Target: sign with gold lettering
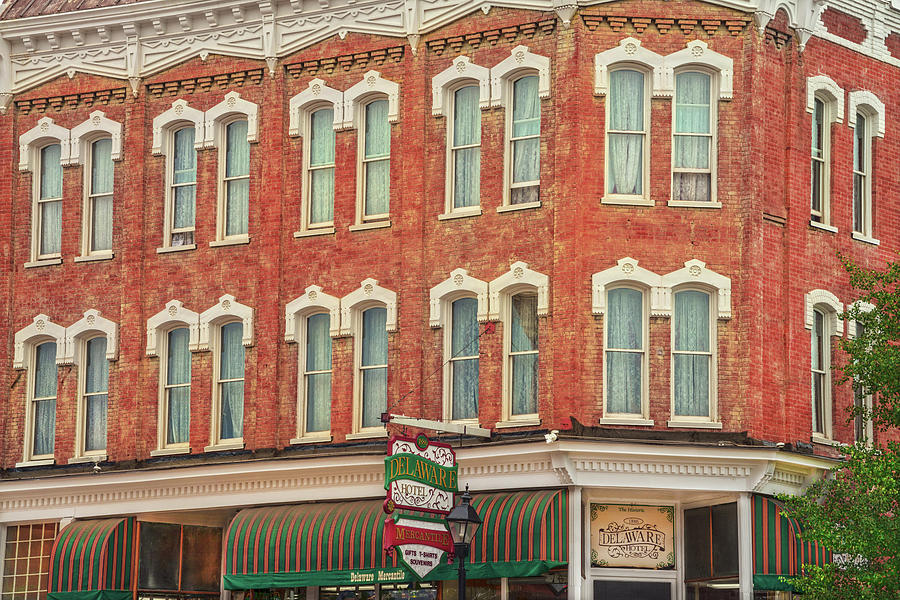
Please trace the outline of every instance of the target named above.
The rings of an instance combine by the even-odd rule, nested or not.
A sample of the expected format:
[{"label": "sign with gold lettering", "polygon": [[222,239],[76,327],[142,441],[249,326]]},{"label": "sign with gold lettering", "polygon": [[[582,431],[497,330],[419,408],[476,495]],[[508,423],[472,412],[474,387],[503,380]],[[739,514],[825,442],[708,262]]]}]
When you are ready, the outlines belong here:
[{"label": "sign with gold lettering", "polygon": [[458,484],[458,476],[455,454],[450,445],[431,441],[424,434],[420,434],[415,440],[403,437],[393,437],[389,443],[388,455],[385,460],[385,488],[387,492],[387,498],[385,502],[385,512],[391,513],[396,509],[405,509],[442,514],[448,514],[454,504],[454,497]]},{"label": "sign with gold lettering", "polygon": [[385,520],[383,544],[386,551],[395,552],[404,564],[421,579],[423,578],[442,562],[446,553],[452,551],[453,545],[451,536],[444,522],[402,515],[393,518],[389,517]]},{"label": "sign with gold lettering", "polygon": [[675,569],[674,520],[674,507],[613,504],[592,504],[590,505],[591,513],[591,567],[622,567],[660,569]]}]

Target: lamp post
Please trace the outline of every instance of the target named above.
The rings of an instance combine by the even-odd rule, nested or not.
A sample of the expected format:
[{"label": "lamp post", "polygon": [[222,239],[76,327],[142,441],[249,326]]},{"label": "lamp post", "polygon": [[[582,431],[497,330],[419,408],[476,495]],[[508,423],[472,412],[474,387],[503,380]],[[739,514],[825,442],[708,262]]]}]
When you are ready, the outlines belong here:
[{"label": "lamp post", "polygon": [[476,531],[482,520],[470,503],[472,499],[467,487],[461,498],[461,503],[452,509],[446,518],[453,542],[454,548],[454,553],[458,559],[458,600],[465,600],[465,591],[466,581],[464,564],[469,552],[469,548]]}]

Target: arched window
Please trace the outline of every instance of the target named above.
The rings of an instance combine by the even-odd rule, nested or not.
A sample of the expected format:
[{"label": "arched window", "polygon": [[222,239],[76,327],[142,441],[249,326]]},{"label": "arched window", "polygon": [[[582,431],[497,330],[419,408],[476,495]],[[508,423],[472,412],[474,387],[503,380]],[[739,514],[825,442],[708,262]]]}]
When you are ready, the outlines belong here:
[{"label": "arched window", "polygon": [[606,121],[607,125],[606,150],[607,164],[605,201],[613,201],[617,199],[632,202],[643,199],[648,200],[650,195],[647,189],[649,157],[649,76],[642,70],[625,66],[610,71]]},{"label": "arched window", "polygon": [[854,128],[853,161],[853,213],[852,238],[874,244],[880,243],[874,236],[874,208],[872,200],[875,181],[873,142],[875,137],[883,137],[885,132],[885,111],[883,102],[869,91],[854,91],[849,93],[849,104],[850,126]]},{"label": "arched window", "polygon": [[829,441],[833,438],[832,425],[833,415],[832,348],[831,337],[843,335],[843,323],[838,316],[843,310],[843,304],[831,293],[825,290],[818,289],[805,294],[805,323],[811,334],[811,422],[813,441]]},{"label": "arched window", "polygon": [[716,114],[713,93],[717,87],[713,74],[693,67],[676,73],[675,80],[673,142],[673,169],[672,202],[710,202],[715,196],[715,181],[712,175],[716,157]]},{"label": "arched window", "polygon": [[832,161],[831,148],[831,125],[843,121],[844,105],[844,91],[827,76],[818,75],[807,78],[807,111],[811,113],[811,189],[810,193],[811,223],[815,226],[833,230],[831,216],[831,165]]}]

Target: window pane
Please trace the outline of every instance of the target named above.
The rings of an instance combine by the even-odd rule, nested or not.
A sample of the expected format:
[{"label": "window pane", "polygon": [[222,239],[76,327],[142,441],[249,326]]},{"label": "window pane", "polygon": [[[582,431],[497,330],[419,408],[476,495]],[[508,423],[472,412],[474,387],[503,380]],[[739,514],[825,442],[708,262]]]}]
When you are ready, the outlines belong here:
[{"label": "window pane", "polygon": [[377,100],[365,106],[365,158],[389,157],[390,152],[390,127],[388,119],[388,100]]},{"label": "window pane", "polygon": [[84,389],[86,394],[106,392],[108,388],[108,361],[106,357],[107,345],[107,339],[104,337],[97,337],[89,340],[86,345],[85,358],[86,356],[85,375],[86,379]]},{"label": "window pane", "polygon": [[[452,419],[463,419],[478,418],[478,384],[479,364],[478,357],[467,360],[456,360],[451,362],[452,410]],[[479,331],[477,319],[477,300],[473,298],[463,298],[453,302],[451,306],[452,314],[451,353],[453,357],[473,356],[477,357],[479,353]]]},{"label": "window pane", "polygon": [[173,590],[178,590],[179,568],[180,543],[181,529],[180,525],[160,523],[140,522],[140,538],[138,580],[138,588],[144,589]]},{"label": "window pane", "polygon": [[388,361],[388,336],[386,330],[386,319],[387,313],[385,308],[377,307],[364,311],[362,315],[363,320],[362,335],[362,366],[369,366],[386,365]]},{"label": "window pane", "polygon": [[675,132],[680,133],[710,133],[710,76],[704,73],[692,72],[684,72],[676,76]]},{"label": "window pane", "polygon": [[315,111],[310,117],[310,166],[328,165],[334,163],[335,157],[335,135],[333,127],[334,113],[332,107]]},{"label": "window pane", "polygon": [[539,180],[540,144],[540,138],[530,138],[528,139],[513,141],[513,183],[519,183]]},{"label": "window pane", "polygon": [[167,436],[166,443],[171,444],[188,442],[190,413],[190,380],[191,372],[189,345],[189,332],[187,328],[179,328],[168,332],[167,357],[167,369],[166,376],[168,385],[178,385],[182,383],[181,387],[174,387],[167,390],[168,413],[167,424]]},{"label": "window pane", "polygon": [[186,525],[183,528],[183,539],[181,581],[181,589],[187,591],[201,591],[218,592],[221,568],[222,529],[217,528]]},{"label": "window pane", "polygon": [[168,385],[189,384],[191,375],[191,368],[189,346],[189,330],[185,327],[170,330],[167,335],[167,378],[166,382]]},{"label": "window pane", "polygon": [[640,291],[628,288],[618,288],[610,291],[608,295],[608,309],[606,326],[607,330],[607,347],[619,349],[641,349],[643,345],[643,295]]},{"label": "window pane", "polygon": [[220,379],[236,379],[244,377],[244,348],[242,344],[243,330],[243,324],[240,322],[233,322],[221,326],[221,350]]},{"label": "window pane", "polygon": [[173,227],[177,229],[182,228],[190,228],[194,227],[195,215],[195,199],[196,185],[186,185],[175,188],[173,220]]},{"label": "window pane", "polygon": [[365,215],[373,215],[384,214],[389,212],[390,168],[390,160],[379,160],[365,163]]},{"label": "window pane", "polygon": [[192,126],[177,130],[174,135],[173,170],[173,183],[192,183],[196,181],[196,152],[194,148],[195,130]]},{"label": "window pane", "polygon": [[310,171],[310,224],[329,222],[333,220],[334,180],[334,168],[323,168]]},{"label": "window pane", "polygon": [[245,119],[230,123],[226,128],[226,177],[237,177],[249,175],[249,162],[250,145],[248,139],[248,123]]},{"label": "window pane", "polygon": [[626,352],[606,352],[607,411],[611,413],[622,413],[641,414],[642,378],[642,367],[643,357],[640,353]]},{"label": "window pane", "polygon": [[711,188],[710,184],[711,178],[710,173],[689,173],[677,172],[673,174],[673,200],[689,202],[705,202],[710,200],[710,192]]},{"label": "window pane", "polygon": [[189,439],[190,401],[190,386],[171,388],[167,390],[168,409],[166,444],[188,443]]},{"label": "window pane", "polygon": [[453,302],[451,307],[452,319],[451,352],[453,356],[477,356],[479,352],[479,329],[477,319],[477,298],[462,298]]},{"label": "window pane", "polygon": [[227,182],[226,219],[226,235],[237,235],[246,234],[248,230],[249,196],[249,179],[240,179]]},{"label": "window pane", "polygon": [[62,201],[50,201],[40,203],[41,217],[41,228],[40,255],[55,254],[60,253],[61,247],[62,207]]},{"label": "window pane", "polygon": [[710,513],[708,507],[684,510],[684,538],[685,560],[685,578],[689,580],[707,578],[712,575],[710,552],[711,548],[710,535]]},{"label": "window pane", "polygon": [[332,359],[332,342],[330,334],[330,316],[327,312],[308,316],[307,323],[306,371],[319,371],[331,369]]},{"label": "window pane", "polygon": [[473,419],[478,417],[478,401],[479,363],[478,359],[466,359],[468,360],[453,361],[451,365],[452,387],[452,419]]},{"label": "window pane", "polygon": [[645,86],[643,73],[638,71],[621,69],[610,73],[609,103],[609,129],[619,131],[643,131]]},{"label": "window pane", "polygon": [[55,419],[56,399],[36,401],[34,407],[34,421],[33,454],[38,455],[52,454],[54,451],[55,427]]},{"label": "window pane", "polygon": [[594,580],[594,593],[593,600],[620,600],[624,599],[639,600],[672,600],[672,584],[668,582],[640,581]]},{"label": "window pane", "polygon": [[675,293],[675,351],[687,351],[710,352],[710,298],[708,293],[691,290]]},{"label": "window pane", "polygon": [[41,149],[40,199],[62,198],[63,169],[60,162],[61,156],[61,148],[60,144],[52,144]]},{"label": "window pane", "polygon": [[533,136],[540,134],[540,100],[538,92],[538,76],[526,76],[516,80],[513,85],[513,108],[512,131],[513,137]]},{"label": "window pane", "polygon": [[675,414],[681,416],[709,416],[710,357],[705,355],[675,354],[674,359],[674,378]]},{"label": "window pane", "polygon": [[454,181],[453,198],[453,204],[455,208],[477,206],[480,202],[480,147],[474,147],[455,150],[453,156]]},{"label": "window pane", "polygon": [[108,250],[112,248],[112,222],[113,200],[113,196],[103,196],[93,198],[91,229],[91,246],[91,251]]},{"label": "window pane", "polygon": [[225,439],[242,438],[244,382],[241,380],[221,384],[221,430],[220,438]]},{"label": "window pane", "polygon": [[510,350],[514,352],[538,350],[538,329],[537,306],[537,295],[517,294],[511,298]]},{"label": "window pane", "polygon": [[38,346],[35,350],[35,371],[34,398],[42,398],[55,397],[57,394],[57,368],[55,363],[57,351],[56,343],[52,342],[46,342]]},{"label": "window pane", "polygon": [[534,414],[538,412],[537,406],[538,388],[538,354],[526,354],[524,355],[513,355],[512,360],[512,415]]},{"label": "window pane", "polygon": [[608,166],[608,191],[612,194],[619,194],[638,195],[642,194],[643,171],[643,146],[644,136],[640,134],[617,134],[608,135],[609,141],[608,145],[609,153],[607,162]]},{"label": "window pane", "polygon": [[112,194],[113,190],[113,162],[111,156],[112,141],[110,137],[94,142],[91,146],[91,194]]},{"label": "window pane", "polygon": [[824,365],[822,347],[822,341],[824,330],[824,316],[822,311],[814,310],[814,325],[812,329],[812,368],[820,371],[824,369]]},{"label": "window pane", "polygon": [[823,137],[824,123],[824,102],[817,98],[814,101],[814,108],[812,120],[812,146],[811,150],[813,158],[822,158],[824,151]]},{"label": "window pane", "polygon": [[692,136],[680,135],[675,137],[674,160],[676,168],[684,168],[709,169],[710,144],[711,138],[707,136]]},{"label": "window pane", "polygon": [[107,408],[108,398],[107,394],[99,394],[85,397],[85,451],[95,451],[105,449],[107,444]]},{"label": "window pane", "polygon": [[865,117],[861,113],[857,113],[856,118],[856,125],[854,135],[854,171],[865,171],[866,161],[865,162],[866,121]]},{"label": "window pane", "polygon": [[382,425],[380,418],[382,413],[386,411],[387,401],[387,367],[363,370],[362,427],[377,427]]},{"label": "window pane", "polygon": [[712,549],[713,577],[738,576],[738,548],[737,503],[732,503],[711,506],[712,532]]},{"label": "window pane", "polygon": [[473,85],[458,89],[454,94],[453,146],[481,144],[481,121],[479,87]]},{"label": "window pane", "polygon": [[308,375],[306,385],[307,398],[306,431],[311,432],[326,431],[330,429],[331,385],[332,377],[331,372]]}]

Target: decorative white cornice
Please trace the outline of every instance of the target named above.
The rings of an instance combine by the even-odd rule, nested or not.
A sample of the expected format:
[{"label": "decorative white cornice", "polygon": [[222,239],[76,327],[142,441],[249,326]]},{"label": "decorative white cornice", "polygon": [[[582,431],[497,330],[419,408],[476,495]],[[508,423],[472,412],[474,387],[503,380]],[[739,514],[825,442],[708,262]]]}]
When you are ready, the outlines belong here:
[{"label": "decorative white cornice", "polygon": [[376,279],[368,278],[361,282],[360,287],[341,298],[340,303],[341,316],[340,321],[340,335],[352,335],[355,331],[360,312],[373,306],[383,306],[386,310],[386,331],[392,332],[397,330],[397,293],[381,286]]},{"label": "decorative white cornice", "polygon": [[151,152],[155,155],[163,155],[166,151],[165,136],[180,124],[193,124],[195,131],[194,148],[199,149],[203,147],[205,132],[204,124],[205,120],[204,112],[189,106],[187,100],[177,99],[172,103],[172,107],[153,119]]},{"label": "decorative white cornice", "polygon": [[502,298],[527,290],[537,293],[537,315],[546,317],[549,313],[549,277],[545,274],[537,272],[529,268],[527,263],[518,260],[512,264],[507,272],[492,280],[489,284],[489,308],[488,319],[496,321],[501,319],[501,312]]},{"label": "decorative white cornice", "polygon": [[242,345],[248,347],[253,345],[254,335],[254,312],[252,308],[237,302],[234,296],[229,294],[223,294],[215,305],[204,311],[199,316],[199,335],[198,350],[207,352],[210,348],[213,328],[230,321],[240,320],[243,325]]},{"label": "decorative white cornice", "polygon": [[447,69],[441,72],[432,79],[432,115],[441,116],[449,113],[450,101],[449,88],[457,84],[470,81],[477,83],[479,87],[479,95],[480,105],[482,109],[489,107],[491,94],[490,81],[490,69],[473,63],[468,56],[458,56]]},{"label": "decorative white cornice", "polygon": [[122,160],[122,124],[106,117],[103,111],[98,110],[90,113],[89,118],[72,129],[70,143],[71,148],[70,159],[70,164],[82,164],[89,149],[87,144],[105,137],[111,137],[111,157],[113,161]]},{"label": "decorative white cornice", "polygon": [[58,355],[57,364],[79,364],[80,353],[77,347],[89,338],[96,336],[105,336],[107,340],[106,360],[116,360],[118,356],[118,324],[101,316],[99,311],[95,309],[85,311],[83,317],[73,324],[66,328],[65,344],[62,357]]},{"label": "decorative white cornice", "polygon": [[540,98],[548,98],[551,92],[550,79],[550,58],[532,53],[527,46],[521,45],[512,49],[511,55],[490,69],[491,83],[491,106],[505,106],[507,102],[507,97],[510,92],[508,82],[513,77],[531,72],[538,76],[538,92]]},{"label": "decorative white cornice", "polygon": [[482,323],[488,320],[488,283],[469,275],[465,269],[459,268],[452,271],[449,277],[430,290],[430,313],[429,323],[432,328],[443,327],[447,311],[443,309],[442,304],[467,296],[474,296],[477,300],[477,320]]},{"label": "decorative white cornice", "polygon": [[606,305],[606,290],[616,284],[631,284],[646,289],[650,294],[650,304],[651,316],[666,316],[671,313],[666,304],[666,297],[661,276],[638,265],[638,260],[628,257],[617,260],[617,266],[592,274],[592,314],[601,315],[605,313]]},{"label": "decorative white cornice", "polygon": [[332,105],[334,113],[333,124],[335,130],[340,129],[343,125],[343,93],[336,89],[329,87],[322,79],[316,78],[309,82],[307,89],[292,97],[289,103],[289,136],[300,136],[302,130],[301,121],[303,112],[316,107],[319,103],[328,103]]},{"label": "decorative white cornice", "polygon": [[834,294],[826,290],[820,289],[816,289],[805,294],[804,299],[805,308],[804,315],[804,321],[806,329],[812,329],[814,321],[814,308],[820,308],[827,316],[826,323],[827,333],[833,336],[843,336],[843,321],[839,316],[844,310],[844,306]]},{"label": "decorative white cornice", "polygon": [[224,122],[228,119],[235,116],[244,116],[247,120],[247,142],[254,143],[258,141],[258,105],[245,99],[242,99],[239,93],[233,91],[226,94],[222,101],[209,109],[204,113],[205,130],[203,146],[207,148],[212,147],[219,148],[224,138]]},{"label": "decorative white cornice", "polygon": [[869,91],[860,90],[849,92],[848,108],[850,116],[848,120],[848,124],[851,128],[855,128],[856,122],[856,113],[861,110],[866,116],[875,121],[875,125],[872,129],[873,134],[884,138],[886,122],[885,107],[883,102],[873,93]]},{"label": "decorative white cornice", "polygon": [[61,357],[65,344],[66,331],[65,327],[52,322],[46,314],[40,314],[34,317],[33,322],[17,332],[14,337],[14,350],[13,369],[26,369],[30,367],[29,363],[31,352],[26,351],[28,346],[33,346],[48,341],[55,341],[57,345],[57,364],[62,364]]},{"label": "decorative white cornice", "polygon": [[323,292],[321,286],[313,285],[307,287],[303,294],[287,304],[285,308],[285,340],[290,343],[294,343],[298,341],[299,320],[311,314],[319,312],[328,312],[330,316],[330,336],[335,337],[340,336],[340,300],[336,297]]},{"label": "decorative white cornice", "polygon": [[37,153],[41,147],[58,142],[61,146],[60,162],[63,166],[70,164],[70,130],[56,124],[51,117],[42,117],[33,128],[20,135],[19,140],[19,171],[33,171],[37,158]]},{"label": "decorative white cornice", "polygon": [[371,70],[364,74],[363,79],[345,91],[343,96],[344,108],[342,129],[360,128],[362,121],[362,106],[371,100],[381,97],[386,97],[388,101],[388,121],[392,123],[399,121],[399,84],[382,77],[378,71]]},{"label": "decorative white cornice", "polygon": [[820,96],[823,101],[832,105],[833,109],[828,112],[832,122],[839,123],[843,122],[844,116],[844,90],[840,87],[831,79],[825,75],[815,75],[807,78],[807,112],[814,113],[816,96]]},{"label": "decorative white cornice", "polygon": [[147,320],[147,341],[146,352],[147,356],[161,356],[162,340],[167,331],[178,326],[187,326],[189,330],[189,351],[199,351],[199,338],[200,322],[198,313],[184,307],[181,301],[173,299],[167,303],[165,308]]}]

